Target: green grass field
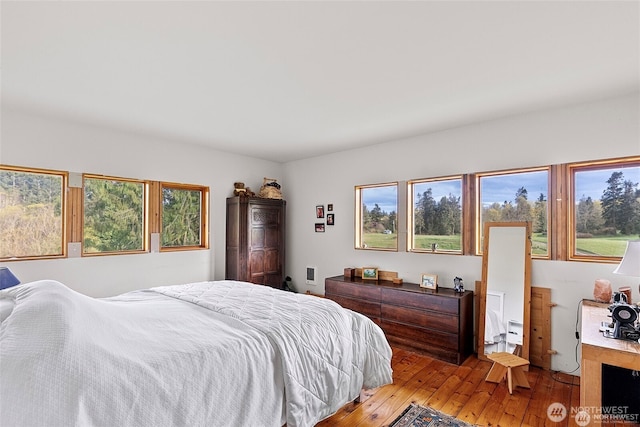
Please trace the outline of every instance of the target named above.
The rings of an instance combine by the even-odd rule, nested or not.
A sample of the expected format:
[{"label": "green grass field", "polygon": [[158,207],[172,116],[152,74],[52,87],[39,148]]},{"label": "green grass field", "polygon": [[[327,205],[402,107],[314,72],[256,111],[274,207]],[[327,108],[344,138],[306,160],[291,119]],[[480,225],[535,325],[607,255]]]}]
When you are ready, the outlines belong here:
[{"label": "green grass field", "polygon": [[[437,243],[439,250],[461,250],[461,242],[460,235],[445,236],[431,235],[421,235],[416,237],[416,248],[430,249],[432,243]],[[392,249],[396,248],[397,242],[397,234],[365,233],[364,236],[364,241],[369,248],[377,248]]]},{"label": "green grass field", "polygon": [[369,248],[394,249],[397,247],[397,234],[367,233],[363,233],[363,240],[366,245]]},{"label": "green grass field", "polygon": [[448,236],[434,235],[415,235],[415,247],[418,249],[426,249],[430,250],[432,242],[438,244],[438,250],[445,250],[460,251],[462,247],[461,235],[452,235]]},{"label": "green grass field", "polygon": [[627,241],[637,239],[638,236],[621,235],[619,236],[606,236],[587,238],[580,238],[576,239],[576,251],[577,255],[592,255],[615,256],[623,256],[626,248]]},{"label": "green grass field", "polygon": [[[582,238],[577,239],[576,246],[576,251],[578,255],[622,256],[625,251],[627,241],[637,239],[639,236],[600,236],[602,237]],[[461,242],[460,235],[445,236],[433,235],[419,235],[415,237],[417,248],[430,250],[432,242],[438,244],[438,250],[446,250],[457,251],[461,250]],[[397,244],[397,234],[368,233],[364,233],[364,241],[369,248],[395,249]],[[540,233],[533,233],[532,240],[532,251],[533,255],[547,255],[548,245],[547,236]]]}]

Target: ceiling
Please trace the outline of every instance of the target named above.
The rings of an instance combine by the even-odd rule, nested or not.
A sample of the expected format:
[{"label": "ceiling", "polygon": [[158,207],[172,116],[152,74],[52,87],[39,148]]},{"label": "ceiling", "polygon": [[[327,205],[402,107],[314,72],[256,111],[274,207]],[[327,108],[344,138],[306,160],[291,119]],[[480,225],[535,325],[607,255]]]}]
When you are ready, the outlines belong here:
[{"label": "ceiling", "polygon": [[639,90],[640,13],[637,1],[453,1],[321,2],[299,1],[273,2],[157,1],[119,2],[71,1],[15,2],[1,2],[2,108],[19,109],[165,139],[210,146],[217,149],[280,162],[285,162],[389,141],[500,117],[627,94]]}]

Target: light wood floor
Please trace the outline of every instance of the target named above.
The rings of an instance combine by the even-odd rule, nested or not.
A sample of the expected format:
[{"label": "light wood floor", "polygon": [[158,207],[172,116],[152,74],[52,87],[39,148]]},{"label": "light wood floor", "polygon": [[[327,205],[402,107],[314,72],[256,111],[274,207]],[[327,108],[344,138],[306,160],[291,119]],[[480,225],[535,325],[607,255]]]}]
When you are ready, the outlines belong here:
[{"label": "light wood floor", "polygon": [[527,374],[531,389],[517,387],[510,396],[505,382],[498,384],[483,381],[491,366],[490,362],[478,360],[475,356],[471,356],[460,366],[454,365],[393,347],[393,384],[367,392],[370,396],[365,402],[358,404],[348,404],[331,417],[319,423],[316,427],[376,427],[387,426],[412,402],[432,407],[469,423],[481,426],[576,426],[575,420],[569,415],[563,422],[552,422],[547,416],[547,409],[551,403],[560,402],[568,409],[579,407],[579,377],[563,374],[556,374],[532,366]]}]

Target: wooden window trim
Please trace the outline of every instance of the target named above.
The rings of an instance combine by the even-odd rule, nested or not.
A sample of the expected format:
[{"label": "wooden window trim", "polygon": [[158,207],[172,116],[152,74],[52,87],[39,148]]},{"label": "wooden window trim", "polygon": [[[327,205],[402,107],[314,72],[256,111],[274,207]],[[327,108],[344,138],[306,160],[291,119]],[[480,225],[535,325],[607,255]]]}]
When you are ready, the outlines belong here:
[{"label": "wooden window trim", "polygon": [[480,222],[482,218],[481,213],[482,207],[481,203],[482,201],[480,179],[487,177],[516,174],[521,173],[544,171],[546,170],[548,174],[547,185],[547,238],[548,246],[547,255],[542,256],[538,255],[531,256],[535,259],[546,260],[552,259],[553,245],[552,243],[555,230],[553,229],[552,218],[551,202],[552,192],[552,165],[542,166],[508,169],[484,172],[478,172],[474,174],[474,183],[475,187],[474,191],[475,201],[474,205],[475,211],[474,226],[475,230],[474,235],[474,255],[482,256],[482,234],[484,227]]},{"label": "wooden window trim", "polygon": [[566,208],[563,210],[566,217],[565,222],[566,235],[564,240],[566,247],[565,253],[567,261],[591,262],[616,264],[620,262],[623,257],[611,256],[587,256],[575,254],[576,247],[575,228],[575,176],[576,172],[609,169],[615,169],[616,166],[635,166],[640,167],[640,156],[631,156],[627,157],[568,163],[564,165],[564,180],[567,190],[567,197]]},{"label": "wooden window trim", "polygon": [[[149,181],[140,179],[127,178],[93,174],[82,174],[82,196],[81,200],[82,208],[82,220],[80,236],[80,240],[82,243],[81,257],[93,257],[117,255],[142,254],[150,252],[149,218]],[[143,229],[142,249],[137,250],[117,251],[111,251],[86,253],[84,249],[84,236],[83,232],[84,228],[84,192],[86,179],[112,180],[114,181],[143,184],[143,211],[142,215]]]},{"label": "wooden window trim", "polygon": [[[468,181],[467,175],[451,175],[440,177],[414,179],[407,181],[407,252],[418,253],[458,255],[463,255],[467,253],[466,249],[469,244],[469,240],[466,236],[466,232],[469,227],[469,223],[466,219],[467,210],[466,203],[468,197],[466,189],[466,181]],[[414,248],[414,217],[415,185],[418,184],[432,182],[452,181],[460,179],[461,185],[461,229],[461,250],[436,250],[435,252],[427,249]]]},{"label": "wooden window trim", "polygon": [[152,208],[149,216],[155,231],[149,232],[162,233],[162,192],[164,188],[192,191],[199,191],[201,194],[201,204],[200,209],[201,213],[200,226],[201,241],[200,245],[196,245],[173,247],[168,247],[162,246],[162,238],[160,238],[160,251],[165,252],[186,251],[193,250],[210,249],[209,234],[209,187],[200,185],[162,182],[153,182],[151,186],[151,194],[153,198]]},{"label": "wooden window trim", "polygon": [[476,211],[475,206],[478,202],[476,196],[476,182],[474,174],[465,174],[462,179],[463,191],[462,197],[463,233],[463,254],[468,255],[473,255],[476,239],[476,233],[474,233],[474,228],[476,221]]},{"label": "wooden window trim", "polygon": [[69,176],[68,172],[59,170],[5,165],[0,165],[0,170],[27,173],[42,174],[59,176],[62,178],[61,199],[61,216],[62,220],[61,229],[61,254],[22,256],[16,256],[0,258],[0,262],[52,259],[67,258],[67,247],[69,230],[67,217],[68,213],[68,184]]},{"label": "wooden window trim", "polygon": [[370,188],[373,188],[389,186],[395,186],[397,194],[396,207],[396,218],[398,218],[400,214],[399,209],[399,190],[400,190],[398,181],[391,182],[374,184],[360,185],[355,186],[355,209],[354,242],[354,248],[357,250],[373,251],[392,252],[399,252],[400,244],[399,233],[397,233],[396,248],[381,248],[363,247],[362,241],[363,235],[362,210],[362,190]]}]

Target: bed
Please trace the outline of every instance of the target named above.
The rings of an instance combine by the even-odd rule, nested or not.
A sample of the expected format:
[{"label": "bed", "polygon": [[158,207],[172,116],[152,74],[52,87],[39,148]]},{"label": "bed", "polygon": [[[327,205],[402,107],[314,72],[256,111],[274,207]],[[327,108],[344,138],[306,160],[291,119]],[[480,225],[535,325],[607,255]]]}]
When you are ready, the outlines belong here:
[{"label": "bed", "polygon": [[92,298],[76,292],[59,282],[48,280],[28,283],[0,291],[0,426],[275,426],[312,426],[358,396],[361,390],[378,387],[392,382],[391,350],[381,329],[366,317],[343,308],[329,300],[236,281],[218,281],[159,287],[131,292],[109,298]]}]

